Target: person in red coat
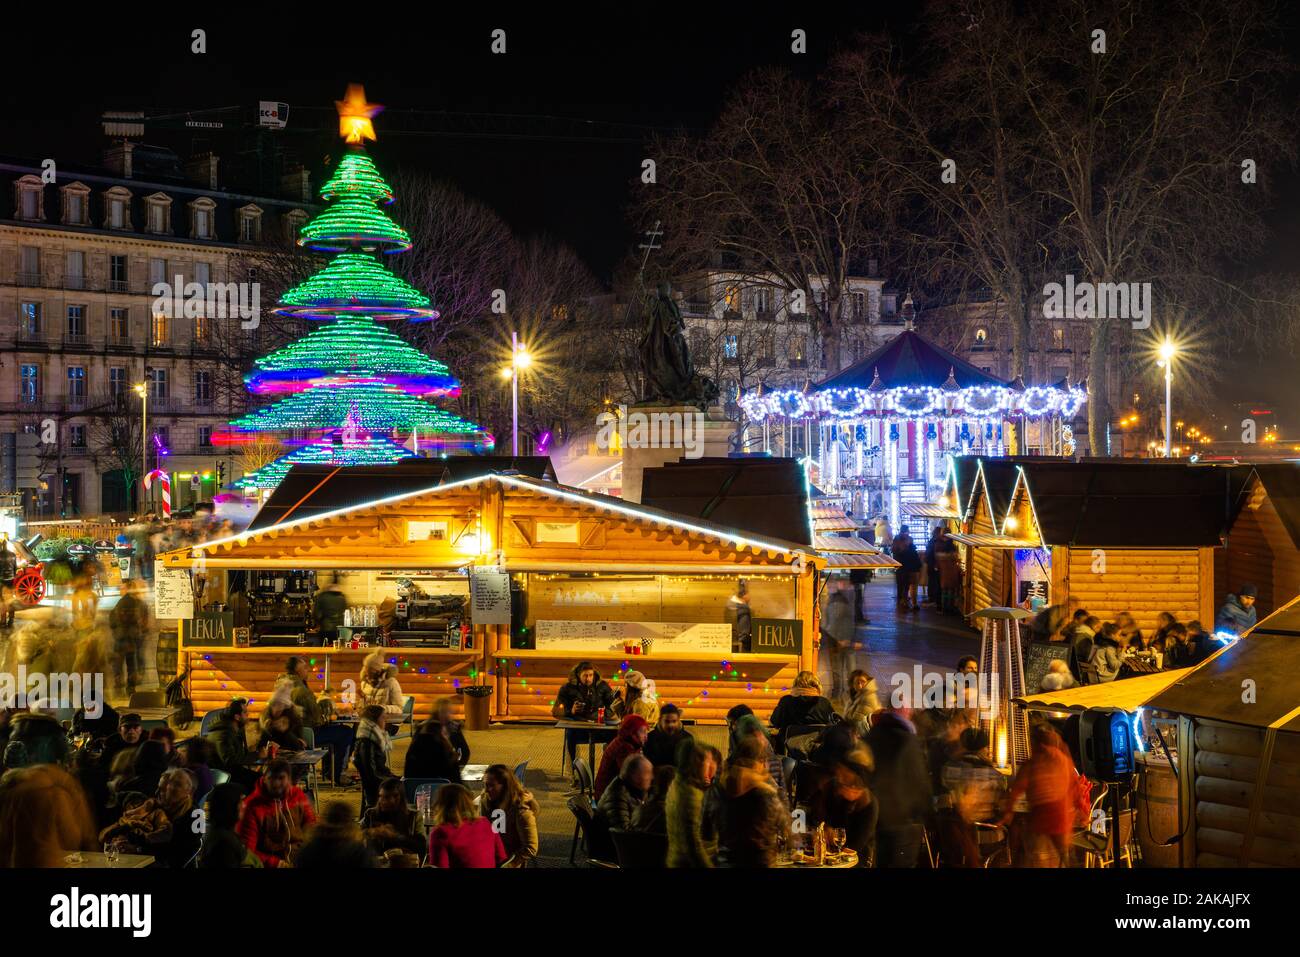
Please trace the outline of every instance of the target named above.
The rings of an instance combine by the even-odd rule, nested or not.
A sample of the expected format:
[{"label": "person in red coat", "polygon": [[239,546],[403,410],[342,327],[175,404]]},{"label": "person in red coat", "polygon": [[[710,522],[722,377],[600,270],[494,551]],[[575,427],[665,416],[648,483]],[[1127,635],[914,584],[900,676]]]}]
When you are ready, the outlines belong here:
[{"label": "person in red coat", "polygon": [[477,816],[470,792],[460,784],[449,784],[441,786],[434,797],[433,815],[436,825],[430,833],[428,859],[430,865],[441,868],[495,868],[505,861],[508,856],[501,838],[488,818]]},{"label": "person in red coat", "polygon": [[619,774],[624,761],[632,754],[641,752],[649,734],[649,724],[642,716],[632,714],[622,718],[616,737],[604,749],[594,783],[594,794],[598,800],[605,789]]},{"label": "person in red coat", "polygon": [[306,831],[317,819],[304,790],[292,784],[290,764],[283,759],[275,759],[267,764],[264,774],[245,803],[237,832],[244,845],[258,857],[266,867],[290,866],[294,852],[303,841]]},{"label": "person in red coat", "polygon": [[1033,867],[1064,867],[1069,865],[1069,844],[1077,813],[1075,799],[1077,772],[1067,746],[1051,725],[1041,724],[1031,728],[1031,754],[1029,760],[1019,768],[1007,796],[1007,810],[1001,822],[1007,825],[1013,818],[1012,809],[1017,799],[1024,795],[1028,805],[1025,827],[1025,865]]}]

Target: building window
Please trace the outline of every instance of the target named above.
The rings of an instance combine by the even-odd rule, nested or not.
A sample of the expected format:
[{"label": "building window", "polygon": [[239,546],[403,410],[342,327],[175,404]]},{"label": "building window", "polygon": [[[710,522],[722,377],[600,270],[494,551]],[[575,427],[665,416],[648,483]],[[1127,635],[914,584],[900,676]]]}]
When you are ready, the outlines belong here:
[{"label": "building window", "polygon": [[111,341],[119,344],[129,342],[130,337],[129,330],[129,312],[127,308],[111,308],[109,312],[109,336]]},{"label": "building window", "polygon": [[115,400],[115,404],[120,404],[117,400],[121,400],[126,394],[126,370],[122,367],[110,367],[108,371],[109,394],[111,398]]},{"label": "building window", "polygon": [[982,327],[975,330],[975,343],[980,346],[987,344],[988,338],[988,331]]},{"label": "building window", "polygon": [[86,307],[82,305],[71,305],[67,307],[66,326],[65,330],[67,339],[70,343],[84,343],[87,337],[86,328]]},{"label": "building window", "polygon": [[756,312],[765,315],[771,313],[772,291],[764,287],[754,290],[754,299]]},{"label": "building window", "polygon": [[70,404],[78,405],[83,404],[86,396],[86,371],[84,367],[67,367],[67,397]]},{"label": "building window", "polygon": [[32,364],[25,364],[20,367],[20,398],[23,403],[34,404],[38,402],[40,397],[40,373],[39,366]]},{"label": "building window", "polygon": [[197,430],[199,447],[203,449],[207,449],[212,447],[212,426],[199,426]]},{"label": "building window", "polygon": [[39,177],[31,174],[21,177],[15,181],[15,218],[22,220],[35,221],[43,218],[43,185]]},{"label": "building window", "polygon": [[26,339],[34,339],[38,340],[42,338],[41,304],[34,302],[22,302],[19,307],[19,335]]},{"label": "building window", "polygon": [[150,342],[153,347],[167,347],[170,342],[170,321],[166,315],[159,313],[154,313],[151,318]]},{"label": "building window", "polygon": [[85,288],[85,252],[78,250],[69,250],[65,256],[65,289],[79,290]]},{"label": "building window", "polygon": [[190,224],[191,238],[200,239],[210,239],[215,238],[213,228],[215,202],[207,198],[201,198],[190,203]]},{"label": "building window", "polygon": [[792,365],[797,364],[801,365],[806,363],[806,339],[802,336],[796,336],[789,339],[788,350],[788,356],[789,360]]},{"label": "building window", "polygon": [[242,208],[238,211],[239,233],[239,241],[245,243],[258,243],[261,239],[261,222],[262,210],[253,204]]},{"label": "building window", "polygon": [[62,188],[62,199],[63,203],[62,220],[64,225],[84,226],[89,225],[88,218],[88,201],[90,190],[82,183],[72,183]]},{"label": "building window", "polygon": [[738,358],[738,335],[730,334],[724,337],[724,358],[730,360],[734,360]]},{"label": "building window", "polygon": [[149,258],[149,273],[150,293],[156,295],[154,288],[160,284],[165,284],[168,282],[167,273],[167,264],[165,259],[157,258]]},{"label": "building window", "polygon": [[168,373],[166,369],[158,368],[151,368],[148,373],[150,400],[165,400],[169,398],[169,388]]},{"label": "building window", "polygon": [[1052,335],[1052,349],[1057,350],[1064,350],[1066,347],[1066,335],[1064,327],[1053,327],[1051,331]]},{"label": "building window", "polygon": [[198,316],[194,318],[193,335],[193,344],[198,347],[207,347],[211,346],[212,331],[212,320],[206,316]]},{"label": "building window", "polygon": [[857,320],[863,319],[866,314],[866,298],[864,293],[858,292],[852,294],[852,310],[853,318]]},{"label": "building window", "polygon": [[146,197],[147,221],[147,231],[156,234],[165,234],[170,232],[170,216],[171,198],[161,193]]},{"label": "building window", "polygon": [[1069,373],[1068,367],[1061,366],[1050,368],[1048,385],[1054,385],[1061,382],[1066,379]]},{"label": "building window", "polygon": [[105,193],[105,223],[109,229],[128,230],[132,228],[130,213],[131,193],[123,187],[114,187]]},{"label": "building window", "polygon": [[36,287],[41,286],[40,248],[33,246],[21,246],[20,251],[20,263],[18,285]]},{"label": "building window", "polygon": [[301,210],[294,210],[285,214],[283,218],[285,239],[288,244],[296,243],[307,217],[305,212]]},{"label": "building window", "polygon": [[194,262],[194,281],[203,287],[206,295],[206,288],[211,282],[211,267],[210,263],[204,262]]},{"label": "building window", "polygon": [[71,447],[75,449],[82,449],[86,448],[86,429],[85,425],[79,424],[75,424],[69,426],[69,442]]},{"label": "building window", "polygon": [[160,426],[153,429],[153,434],[156,440],[156,444],[165,452],[170,450],[170,445],[169,426]]},{"label": "building window", "polygon": [[128,292],[129,269],[128,257],[124,255],[111,255],[110,259],[109,278],[109,292]]},{"label": "building window", "polygon": [[206,371],[197,371],[195,374],[195,404],[199,406],[207,406],[212,404],[212,393],[211,374]]}]

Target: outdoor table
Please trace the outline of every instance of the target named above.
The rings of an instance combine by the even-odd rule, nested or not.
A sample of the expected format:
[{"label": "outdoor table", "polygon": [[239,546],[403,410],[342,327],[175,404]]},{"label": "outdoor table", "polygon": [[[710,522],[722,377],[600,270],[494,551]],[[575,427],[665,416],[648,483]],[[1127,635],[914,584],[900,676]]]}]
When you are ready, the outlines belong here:
[{"label": "outdoor table", "polygon": [[558,719],[554,727],[565,730],[567,737],[567,732],[571,730],[581,730],[587,732],[587,741],[589,753],[589,766],[593,777],[598,769],[594,757],[596,730],[603,730],[616,731],[618,722],[612,722],[607,719],[603,724],[595,721],[588,721],[569,719]]},{"label": "outdoor table", "polygon": [[76,852],[65,853],[62,868],[118,868],[135,869],[148,867],[154,863],[155,857],[148,855],[125,853],[120,854],[116,863],[110,865],[106,855],[101,851],[81,851],[80,855],[81,861],[70,860]]},{"label": "outdoor table", "polygon": [[1122,658],[1119,679],[1128,675],[1153,674],[1162,671],[1153,659],[1145,656],[1132,655]]},{"label": "outdoor table", "polygon": [[814,864],[811,859],[798,861],[785,856],[779,857],[774,866],[781,868],[791,868],[844,869],[857,867],[859,860],[857,852],[846,848],[842,853],[833,855],[828,850],[824,863],[820,865]]},{"label": "outdoor table", "polygon": [[176,713],[178,709],[171,707],[140,707],[120,712],[138,714],[142,721],[161,721],[166,722]]},{"label": "outdoor table", "polygon": [[488,765],[472,764],[467,764],[461,768],[461,782],[466,784],[473,783],[480,783],[483,781]]}]

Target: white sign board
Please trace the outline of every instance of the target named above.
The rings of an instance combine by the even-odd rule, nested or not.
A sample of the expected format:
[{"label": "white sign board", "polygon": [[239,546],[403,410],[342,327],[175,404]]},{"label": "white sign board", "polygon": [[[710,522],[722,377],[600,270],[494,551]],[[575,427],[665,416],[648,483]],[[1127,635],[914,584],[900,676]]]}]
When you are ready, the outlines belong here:
[{"label": "white sign board", "polygon": [[287,104],[273,101],[259,101],[259,126],[281,129],[286,127],[289,108]]},{"label": "white sign board", "polygon": [[510,581],[509,574],[497,567],[476,567],[470,567],[471,605],[471,622],[475,625],[488,624],[507,625],[511,623]]},{"label": "white sign board", "polygon": [[732,626],[726,623],[622,622],[600,621],[538,620],[535,629],[535,645],[538,650],[623,654],[625,642],[648,640],[652,643],[648,653],[677,653],[727,656],[732,652]]},{"label": "white sign board", "polygon": [[155,618],[160,619],[193,619],[194,598],[189,573],[184,569],[174,569],[166,567],[162,561],[155,561],[154,589],[155,607]]}]

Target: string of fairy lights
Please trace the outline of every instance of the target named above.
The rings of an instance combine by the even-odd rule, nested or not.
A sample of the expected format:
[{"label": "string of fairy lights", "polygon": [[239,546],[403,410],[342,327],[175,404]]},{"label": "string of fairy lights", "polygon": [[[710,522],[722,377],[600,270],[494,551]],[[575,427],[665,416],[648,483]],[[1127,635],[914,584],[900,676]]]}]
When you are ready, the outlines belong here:
[{"label": "string of fairy lights", "polygon": [[957,386],[953,388],[926,386],[900,386],[875,390],[861,387],[838,388],[809,392],[793,389],[752,392],[740,398],[740,405],[751,420],[761,422],[769,418],[803,419],[810,418],[855,419],[886,416],[907,419],[921,419],[940,415],[977,420],[1023,415],[1034,416],[1058,415],[1071,419],[1087,400],[1086,390],[1077,386],[1064,389],[1051,386],[1037,386],[1020,389],[999,385]]}]

